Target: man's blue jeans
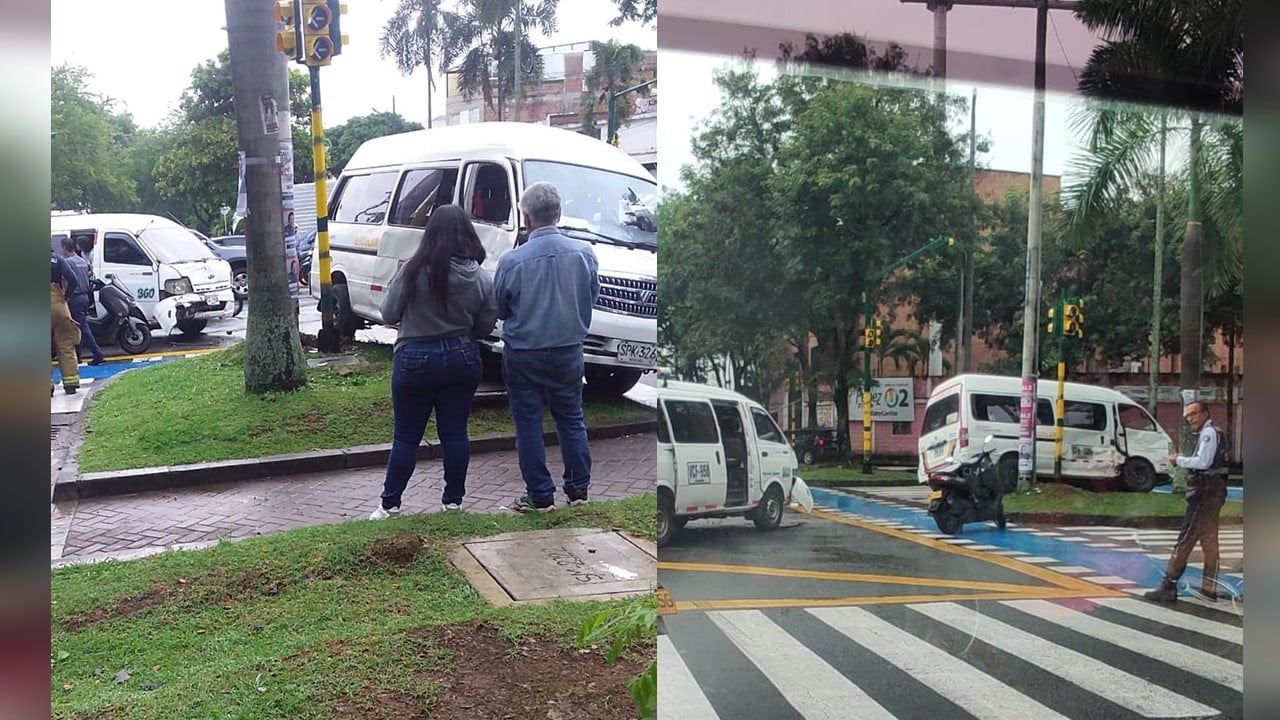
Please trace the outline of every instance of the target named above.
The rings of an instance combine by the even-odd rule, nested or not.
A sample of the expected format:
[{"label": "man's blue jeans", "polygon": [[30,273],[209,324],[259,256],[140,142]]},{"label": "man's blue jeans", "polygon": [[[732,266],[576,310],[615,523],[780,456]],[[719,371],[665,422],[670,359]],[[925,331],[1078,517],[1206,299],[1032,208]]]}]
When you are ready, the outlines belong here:
[{"label": "man's blue jeans", "polygon": [[581,345],[565,347],[527,350],[505,348],[502,354],[503,371],[511,410],[516,429],[518,461],[529,498],[535,505],[544,506],[554,501],[555,484],[547,467],[542,421],[544,409],[549,408],[555,422],[564,467],[563,488],[567,496],[586,495],[590,482],[591,460],[582,406],[584,364]]},{"label": "man's blue jeans", "polygon": [[93,360],[102,360],[104,356],[92,333],[88,318],[88,310],[90,303],[90,297],[84,293],[79,293],[68,299],[68,307],[72,317],[81,330],[81,338],[80,349],[86,350],[90,353]]},{"label": "man's blue jeans", "polygon": [[453,337],[405,344],[395,352],[392,379],[392,397],[394,416],[393,442],[381,497],[383,508],[400,507],[403,492],[416,466],[419,446],[432,411],[436,411],[438,435],[442,448],[445,485],[442,504],[461,503],[465,493],[465,482],[470,455],[467,423],[473,399],[482,375],[478,346],[469,338]]}]

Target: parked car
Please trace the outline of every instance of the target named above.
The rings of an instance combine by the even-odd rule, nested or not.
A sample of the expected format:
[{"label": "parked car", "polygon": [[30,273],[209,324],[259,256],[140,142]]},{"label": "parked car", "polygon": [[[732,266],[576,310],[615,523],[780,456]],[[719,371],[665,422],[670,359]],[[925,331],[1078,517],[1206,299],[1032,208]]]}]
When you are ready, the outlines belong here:
[{"label": "parked car", "polygon": [[792,434],[791,441],[796,454],[804,465],[810,465],[819,462],[835,459],[839,453],[838,437],[837,430],[826,428],[805,428],[796,430]]},{"label": "parked car", "polygon": [[247,257],[245,245],[245,235],[230,235],[206,239],[206,243],[212,251],[231,265],[232,271],[232,288],[237,302],[242,302],[247,298],[248,292]]}]

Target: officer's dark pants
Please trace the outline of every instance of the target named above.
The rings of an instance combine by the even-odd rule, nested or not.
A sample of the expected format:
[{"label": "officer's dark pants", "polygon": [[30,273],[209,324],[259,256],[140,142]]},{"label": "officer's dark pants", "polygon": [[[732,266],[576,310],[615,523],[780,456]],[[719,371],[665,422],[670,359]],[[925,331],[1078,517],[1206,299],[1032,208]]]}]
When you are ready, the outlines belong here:
[{"label": "officer's dark pants", "polygon": [[96,341],[88,322],[88,310],[90,302],[89,296],[83,292],[68,299],[68,307],[71,315],[81,332],[81,341],[78,349],[89,352],[94,360],[103,360],[103,353]]},{"label": "officer's dark pants", "polygon": [[1200,544],[1204,556],[1201,589],[1207,593],[1216,593],[1219,562],[1219,514],[1226,497],[1225,479],[1220,477],[1207,477],[1189,482],[1186,496],[1187,506],[1180,532],[1165,574],[1165,585],[1176,585],[1185,570],[1190,555],[1196,544]]}]

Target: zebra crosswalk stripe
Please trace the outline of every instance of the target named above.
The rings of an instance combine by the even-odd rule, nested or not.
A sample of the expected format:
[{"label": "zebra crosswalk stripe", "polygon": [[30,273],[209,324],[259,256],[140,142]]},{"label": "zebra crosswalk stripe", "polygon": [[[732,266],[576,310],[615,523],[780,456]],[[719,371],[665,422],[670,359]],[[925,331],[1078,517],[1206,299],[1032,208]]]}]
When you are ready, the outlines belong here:
[{"label": "zebra crosswalk stripe", "polygon": [[712,613],[710,619],[770,680],[785,699],[805,717],[822,718],[851,717],[869,720],[893,720],[893,715],[819,656],[757,610],[744,610]]},{"label": "zebra crosswalk stripe", "polygon": [[819,608],[806,611],[834,629],[920,681],[979,719],[1008,717],[1009,708],[1018,708],[1019,716],[1056,720],[1064,717],[963,661],[872,614],[860,608]]},{"label": "zebra crosswalk stripe", "polygon": [[957,604],[948,602],[911,604],[907,607],[923,616],[948,625],[977,639],[1043,669],[1092,693],[1146,717],[1210,717],[1220,714],[1217,710],[1146,681],[1103,662]]},{"label": "zebra crosswalk stripe", "polygon": [[659,635],[657,641],[658,686],[658,717],[679,717],[691,720],[720,720],[720,719],[667,635]]},{"label": "zebra crosswalk stripe", "polygon": [[1163,624],[1188,630],[1236,644],[1243,645],[1243,628],[1205,619],[1195,618],[1184,613],[1148,602],[1125,598],[1089,598],[1089,602],[1110,608],[1136,617],[1154,620]]},{"label": "zebra crosswalk stripe", "polygon": [[1243,669],[1241,664],[1202,650],[1141,632],[1125,626],[1107,621],[1042,600],[1013,600],[1002,604],[1068,629],[1146,656],[1169,665],[1197,674],[1234,690],[1243,691]]}]

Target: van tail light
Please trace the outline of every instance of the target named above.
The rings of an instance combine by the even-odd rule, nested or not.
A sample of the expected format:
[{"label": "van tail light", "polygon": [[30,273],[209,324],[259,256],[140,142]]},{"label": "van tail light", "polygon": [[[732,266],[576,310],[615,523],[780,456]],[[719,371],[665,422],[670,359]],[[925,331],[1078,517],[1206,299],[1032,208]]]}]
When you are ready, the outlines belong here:
[{"label": "van tail light", "polygon": [[959,430],[959,448],[963,450],[967,448],[969,444],[969,433],[966,427],[961,426]]}]

